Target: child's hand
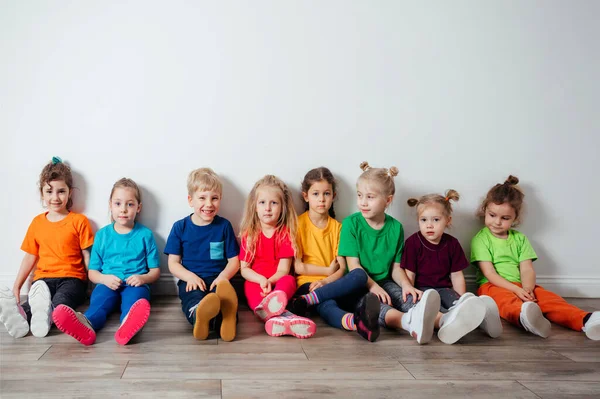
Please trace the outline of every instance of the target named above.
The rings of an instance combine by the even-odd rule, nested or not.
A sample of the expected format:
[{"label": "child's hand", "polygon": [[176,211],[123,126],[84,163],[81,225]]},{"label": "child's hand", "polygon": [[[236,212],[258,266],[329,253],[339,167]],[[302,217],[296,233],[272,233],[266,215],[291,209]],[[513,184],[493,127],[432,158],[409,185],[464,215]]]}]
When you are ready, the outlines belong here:
[{"label": "child's hand", "polygon": [[198,289],[202,291],[206,291],[206,285],[202,278],[199,277],[195,275],[191,280],[187,281],[186,290],[186,292],[189,292]]},{"label": "child's hand", "polygon": [[414,286],[410,285],[403,285],[402,288],[402,293],[403,301],[406,302],[407,300],[408,295],[412,295],[413,299],[413,303],[419,302],[417,301],[421,299],[423,292],[423,291],[416,289]]},{"label": "child's hand", "polygon": [[533,299],[533,301],[537,301],[537,299],[534,292],[534,288],[523,287],[523,288]]},{"label": "child's hand", "polygon": [[329,276],[336,272],[340,267],[340,265],[336,258],[334,258],[334,259],[331,263],[327,268],[327,272],[326,275]]},{"label": "child's hand", "polygon": [[392,304],[391,298],[390,297],[386,291],[377,284],[375,283],[370,287],[369,291],[375,294],[379,298],[380,302],[390,305]]},{"label": "child's hand", "polygon": [[13,290],[13,295],[15,296],[17,304],[18,306],[20,303],[20,291],[21,287],[14,287]]},{"label": "child's hand", "polygon": [[126,280],[127,285],[135,287],[139,287],[145,284],[145,283],[142,276],[138,275],[133,275],[129,277]]},{"label": "child's hand", "polygon": [[327,284],[327,282],[324,278],[323,280],[316,281],[311,283],[309,287],[309,292],[311,292],[316,289],[319,288],[320,288]]},{"label": "child's hand", "polygon": [[529,301],[533,302],[537,302],[537,299],[526,290],[517,286],[515,286],[515,294],[524,302],[529,302]]},{"label": "child's hand", "polygon": [[115,290],[119,288],[123,281],[116,276],[114,275],[103,275],[102,284],[111,289],[111,290]]},{"label": "child's hand", "polygon": [[228,281],[228,279],[224,277],[218,276],[211,284],[209,288],[209,291],[212,291],[214,287],[216,287],[219,282],[222,281]]},{"label": "child's hand", "polygon": [[261,287],[263,291],[261,295],[264,297],[270,293],[272,289],[271,282],[266,278],[264,278],[260,283],[260,287]]}]

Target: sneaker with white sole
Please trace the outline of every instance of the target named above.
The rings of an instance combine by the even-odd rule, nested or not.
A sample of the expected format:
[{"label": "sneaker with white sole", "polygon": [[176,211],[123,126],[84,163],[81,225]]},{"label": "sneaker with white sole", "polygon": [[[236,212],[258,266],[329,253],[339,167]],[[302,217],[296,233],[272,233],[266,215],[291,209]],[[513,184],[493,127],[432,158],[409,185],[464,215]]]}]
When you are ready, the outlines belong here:
[{"label": "sneaker with white sole", "polygon": [[524,302],[521,308],[520,321],[525,330],[541,337],[546,338],[549,336],[551,328],[551,324],[544,316],[538,304],[534,302]]},{"label": "sneaker with white sole", "polygon": [[456,342],[461,338],[478,327],[483,321],[485,316],[486,310],[485,304],[481,300],[475,296],[471,295],[456,305],[450,308],[448,312],[441,317],[440,322],[440,328],[438,332],[438,338],[443,342],[447,344],[452,344]]},{"label": "sneaker with white sole", "polygon": [[266,296],[255,309],[254,312],[262,321],[266,321],[272,317],[278,316],[284,312],[286,308],[288,300],[287,296],[282,290],[277,290],[273,291]]},{"label": "sneaker with white sole", "polygon": [[301,339],[310,338],[316,333],[316,324],[311,320],[305,317],[298,316],[288,311],[286,311],[279,316],[272,317],[267,320],[265,324],[265,330],[268,335],[277,337],[284,335],[290,335]]},{"label": "sneaker with white sole", "polygon": [[0,322],[2,322],[10,336],[14,338],[20,338],[25,336],[29,331],[29,326],[25,312],[18,303],[12,291],[8,287],[0,286]]},{"label": "sneaker with white sole", "polygon": [[490,297],[486,295],[479,296],[479,298],[484,304],[486,308],[486,311],[484,319],[479,328],[483,330],[486,334],[492,338],[496,338],[500,336],[503,332],[503,328],[500,316],[498,307],[494,300]]},{"label": "sneaker with white sole", "polygon": [[590,340],[600,340],[600,311],[594,311],[588,320],[585,324],[582,330]]},{"label": "sneaker with white sole", "polygon": [[29,292],[28,300],[31,310],[31,323],[30,327],[32,334],[36,337],[46,337],[52,324],[52,310],[51,293],[46,283],[42,280],[37,280],[32,286]]},{"label": "sneaker with white sole", "polygon": [[434,323],[440,308],[440,297],[437,291],[430,289],[424,292],[420,300],[406,313],[402,316],[402,324],[412,337],[416,339],[419,344],[424,344],[430,341],[433,335],[434,327]]}]

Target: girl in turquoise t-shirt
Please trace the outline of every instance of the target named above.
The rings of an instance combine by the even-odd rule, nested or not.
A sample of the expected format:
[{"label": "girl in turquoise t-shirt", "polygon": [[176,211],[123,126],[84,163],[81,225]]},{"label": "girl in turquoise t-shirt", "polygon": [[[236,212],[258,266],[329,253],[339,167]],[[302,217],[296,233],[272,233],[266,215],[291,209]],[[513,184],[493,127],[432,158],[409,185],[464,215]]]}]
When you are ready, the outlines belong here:
[{"label": "girl in turquoise t-shirt", "polygon": [[536,274],[532,263],[538,258],[526,236],[511,228],[519,222],[524,195],[518,185],[519,179],[511,175],[503,184],[497,184],[489,191],[480,208],[480,216],[484,219],[485,227],[476,234],[471,243],[471,261],[477,268],[477,281],[480,285],[477,295],[488,295],[496,301],[502,318],[532,333],[545,338],[549,336],[551,327],[550,321],[577,331],[583,331],[591,340],[600,340],[600,312],[586,312],[568,303],[561,297],[536,284]]},{"label": "girl in turquoise t-shirt", "polygon": [[121,312],[121,324],[115,334],[115,341],[122,345],[127,344],[147,322],[150,312],[150,284],[156,281],[160,275],[158,254],[152,232],[147,228],[134,221],[141,210],[141,196],[139,188],[133,180],[124,178],[115,183],[111,192],[109,203],[113,223],[98,231],[91,255],[89,270],[89,279],[97,285],[92,293],[89,309],[84,314],[80,313],[65,305],[60,305],[53,311],[53,320],[59,329],[85,345],[92,345],[95,341],[97,331],[104,327],[107,318],[120,304]]},{"label": "girl in turquoise t-shirt", "polygon": [[[338,254],[346,257],[347,268],[351,271],[360,267],[368,273],[367,289],[380,300],[379,324],[384,327],[407,330],[420,344],[429,342],[433,334],[434,323],[440,304],[439,294],[435,290],[419,291],[412,286],[400,264],[404,241],[403,224],[385,213],[395,194],[395,186],[393,178],[399,173],[397,168],[372,168],[364,161],[360,166],[363,171],[357,182],[357,204],[360,211],[349,216],[343,221]],[[414,305],[412,298],[421,300]]]}]

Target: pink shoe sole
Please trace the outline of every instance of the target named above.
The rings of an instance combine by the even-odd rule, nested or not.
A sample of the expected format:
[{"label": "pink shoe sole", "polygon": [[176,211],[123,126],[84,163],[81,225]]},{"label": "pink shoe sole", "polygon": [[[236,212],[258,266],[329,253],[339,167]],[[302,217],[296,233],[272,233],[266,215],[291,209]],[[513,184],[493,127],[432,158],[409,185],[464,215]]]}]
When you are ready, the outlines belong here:
[{"label": "pink shoe sole", "polygon": [[95,331],[87,326],[81,321],[79,319],[76,312],[68,306],[62,305],[58,305],[53,312],[52,315],[53,320],[58,329],[74,338],[86,346],[92,345],[95,341],[96,335]]},{"label": "pink shoe sole", "polygon": [[268,335],[273,336],[291,335],[297,338],[303,339],[312,337],[316,332],[316,324],[311,320],[307,318],[296,316],[292,317],[275,317],[268,320],[265,324],[265,329]]},{"label": "pink shoe sole", "polygon": [[146,299],[140,299],[134,303],[130,309],[126,318],[115,334],[115,339],[118,344],[125,345],[141,330],[146,323],[149,317],[151,307],[149,303]]},{"label": "pink shoe sole", "polygon": [[273,317],[278,316],[284,312],[286,308],[288,300],[286,294],[282,291],[278,290],[272,292],[268,294],[254,310],[255,315],[262,320],[267,320]]}]

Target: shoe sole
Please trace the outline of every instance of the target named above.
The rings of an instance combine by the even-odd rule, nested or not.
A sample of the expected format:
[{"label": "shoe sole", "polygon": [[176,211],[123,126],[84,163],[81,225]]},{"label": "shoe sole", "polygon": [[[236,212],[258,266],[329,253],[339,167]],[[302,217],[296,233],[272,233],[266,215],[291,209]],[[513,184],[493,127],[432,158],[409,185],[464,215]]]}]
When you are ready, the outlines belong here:
[{"label": "shoe sole", "polygon": [[32,333],[35,337],[43,337],[47,336],[51,326],[52,321],[51,316],[51,310],[52,306],[51,299],[51,294],[49,289],[45,282],[39,281],[33,284],[29,294],[28,300],[31,310],[31,324],[30,328]]},{"label": "shoe sole", "polygon": [[222,281],[217,284],[216,293],[220,301],[220,308],[222,316],[222,321],[220,331],[220,335],[222,340],[229,342],[234,340],[236,335],[236,331],[238,302],[238,298],[236,293],[230,282],[226,281]]},{"label": "shoe sole", "polygon": [[435,319],[440,308],[441,300],[439,295],[435,290],[430,290],[425,292],[419,302],[424,301],[424,316],[421,331],[417,332],[414,331],[410,334],[416,339],[418,344],[426,344],[432,339],[434,330]]},{"label": "shoe sole", "polygon": [[600,340],[600,323],[596,323],[592,325],[588,327],[587,326],[585,333],[588,338],[595,341]]},{"label": "shoe sole", "polygon": [[539,305],[536,304],[535,306],[525,306],[525,317],[531,326],[534,331],[528,331],[543,338],[547,338],[550,334],[551,328],[551,324],[544,316]]},{"label": "shoe sole", "polygon": [[287,304],[288,299],[283,291],[278,290],[272,292],[265,297],[257,307],[255,310],[255,314],[262,320],[267,320],[273,317],[279,316],[285,311]]},{"label": "shoe sole", "polygon": [[95,331],[89,328],[79,320],[75,311],[69,307],[64,305],[58,305],[52,314],[53,320],[58,329],[71,336],[84,345],[88,346],[94,344],[96,337]]},{"label": "shoe sole", "polygon": [[193,336],[198,340],[206,340],[209,334],[209,324],[211,320],[219,314],[220,308],[220,301],[218,296],[214,293],[209,293],[201,300],[196,309],[196,318],[193,330]]},{"label": "shoe sole", "polygon": [[126,345],[143,327],[146,323],[149,317],[151,309],[150,303],[145,299],[140,299],[133,304],[128,313],[127,318],[123,324],[119,328],[116,332],[114,337],[116,342],[121,345]]},{"label": "shoe sole", "polygon": [[12,291],[6,287],[0,287],[0,320],[4,325],[9,334],[14,338],[20,338],[25,336],[29,331],[29,325],[21,313],[18,305]]},{"label": "shoe sole", "polygon": [[477,297],[473,296],[468,298],[458,307],[454,311],[455,317],[445,323],[438,331],[438,338],[444,343],[449,344],[453,344],[470,332],[477,328],[482,322],[485,317],[486,311],[486,307]]},{"label": "shoe sole", "polygon": [[279,317],[275,317],[266,321],[265,326],[265,330],[268,335],[276,337],[286,335],[290,335],[300,339],[304,339],[312,337],[316,332],[316,325],[311,319],[300,317],[289,318]]},{"label": "shoe sole", "polygon": [[483,323],[479,326],[483,330],[492,338],[498,338],[503,333],[503,328],[497,305],[491,297],[487,296],[480,296],[479,299],[482,300],[486,308],[486,312]]},{"label": "shoe sole", "polygon": [[[365,321],[356,318],[357,314],[355,312],[355,324],[357,328],[357,333],[370,342],[375,342],[380,334],[379,320],[380,306],[380,302],[377,296],[371,293],[368,293],[365,298]],[[364,336],[360,331],[361,327],[359,323],[362,323],[367,332]]]}]

